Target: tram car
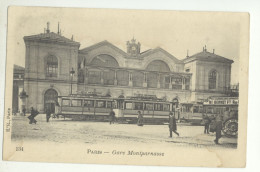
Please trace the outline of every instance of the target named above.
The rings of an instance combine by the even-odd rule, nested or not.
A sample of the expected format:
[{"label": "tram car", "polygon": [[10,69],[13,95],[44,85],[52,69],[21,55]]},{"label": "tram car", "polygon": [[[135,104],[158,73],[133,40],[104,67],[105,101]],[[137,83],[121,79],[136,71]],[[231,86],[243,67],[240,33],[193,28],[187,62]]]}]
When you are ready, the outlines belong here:
[{"label": "tram car", "polygon": [[180,112],[180,122],[186,122],[191,124],[192,125],[204,125],[203,120],[203,102],[195,102],[191,103],[181,103]]},{"label": "tram car", "polygon": [[137,122],[138,110],[139,112],[140,110],[143,115],[144,119],[144,123],[149,124],[163,124],[168,122],[169,118],[169,112],[173,110],[175,105],[171,102],[167,101],[164,99],[157,98],[155,95],[135,95],[137,96],[128,97],[124,98],[123,96],[116,99],[118,109],[115,109],[116,115],[119,121],[124,122],[132,123],[136,123]]},{"label": "tram car", "polygon": [[219,114],[222,120],[222,127],[223,125],[222,131],[226,137],[237,137],[238,131],[238,103],[239,105],[238,97],[210,97],[207,101],[203,103],[203,106],[204,112],[203,116],[208,116],[211,120],[210,126],[210,130],[211,132],[215,132],[216,124],[215,119]]},{"label": "tram car", "polygon": [[112,108],[115,113],[117,121],[123,123],[137,123],[138,110],[142,112],[144,119],[144,123],[159,124],[163,124],[168,122],[169,116],[169,112],[174,109],[174,104],[164,99],[160,99],[153,95],[138,95],[130,97],[125,97],[122,95],[117,98],[112,98],[107,96],[103,96],[95,94],[80,95],[61,96],[58,97],[59,101],[59,107],[56,107],[56,115],[63,116],[65,120],[65,118],[69,118],[73,120],[96,120],[105,121],[109,120],[109,113]]},{"label": "tram car", "polygon": [[70,118],[73,120],[100,120],[105,121],[103,120],[108,120],[109,116],[109,112],[115,107],[115,103],[113,99],[107,96],[101,96],[94,93],[95,94],[92,93],[85,95],[80,95],[76,94],[67,96],[59,96],[58,99],[60,107],[55,107],[58,109],[56,113],[58,113],[55,115],[60,115],[64,117],[64,119],[66,118]]}]

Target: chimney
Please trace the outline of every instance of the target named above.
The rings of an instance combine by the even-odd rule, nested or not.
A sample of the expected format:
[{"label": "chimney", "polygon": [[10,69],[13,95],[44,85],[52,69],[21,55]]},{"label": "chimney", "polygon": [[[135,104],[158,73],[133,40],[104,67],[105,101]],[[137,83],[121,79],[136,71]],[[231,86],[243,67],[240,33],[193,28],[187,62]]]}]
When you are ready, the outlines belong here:
[{"label": "chimney", "polygon": [[213,55],[215,51],[215,50],[214,48],[213,51]]},{"label": "chimney", "polygon": [[188,52],[189,54],[189,50],[187,50],[187,57],[186,55],[187,59],[189,57]]},{"label": "chimney", "polygon": [[48,21],[47,24],[47,28],[46,32],[49,33],[50,33],[50,31],[49,27],[50,23]]}]

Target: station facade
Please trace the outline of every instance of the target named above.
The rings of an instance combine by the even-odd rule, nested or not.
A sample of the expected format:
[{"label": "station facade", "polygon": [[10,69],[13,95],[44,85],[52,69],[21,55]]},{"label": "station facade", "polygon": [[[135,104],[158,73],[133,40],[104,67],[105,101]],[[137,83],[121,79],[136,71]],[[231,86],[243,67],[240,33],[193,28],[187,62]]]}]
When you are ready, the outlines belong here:
[{"label": "station facade", "polygon": [[175,57],[160,47],[141,52],[141,43],[137,42],[134,38],[126,43],[126,52],[120,49],[108,41],[103,41],[88,47],[80,49],[80,43],[62,36],[59,31],[58,33],[51,32],[48,27],[45,32],[37,35],[25,36],[24,39],[26,49],[25,66],[24,89],[28,96],[26,103],[26,108],[35,107],[42,113],[45,107],[50,105],[54,107],[57,97],[72,94],[78,94],[95,93],[110,96],[115,98],[139,95],[152,95],[170,101],[174,99],[178,99],[179,103],[190,103],[198,101],[202,99],[206,99],[210,96],[224,96],[230,85],[232,60],[228,59],[207,51],[206,47],[203,47],[203,51],[180,60]]}]

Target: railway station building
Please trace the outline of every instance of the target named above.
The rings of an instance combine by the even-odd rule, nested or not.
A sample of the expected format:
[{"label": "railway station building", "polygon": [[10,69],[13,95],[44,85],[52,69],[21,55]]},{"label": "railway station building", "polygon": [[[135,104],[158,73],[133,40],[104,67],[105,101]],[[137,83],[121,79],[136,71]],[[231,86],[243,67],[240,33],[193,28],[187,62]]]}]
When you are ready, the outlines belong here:
[{"label": "railway station building", "polygon": [[127,41],[125,51],[105,40],[85,48],[80,48],[80,43],[62,36],[60,32],[54,33],[47,27],[46,31],[37,35],[25,36],[24,39],[26,50],[24,76],[24,89],[28,96],[26,103],[26,108],[34,107],[43,113],[45,105],[55,105],[58,96],[65,96],[71,94],[80,94],[93,93],[110,96],[115,98],[139,95],[154,95],[159,98],[163,98],[168,101],[177,100],[182,104],[187,104],[198,101],[202,99],[206,99],[210,96],[224,96],[230,87],[231,73],[231,66],[233,61],[209,51],[204,46],[201,52],[184,58],[181,60],[159,47],[145,51],[141,51],[141,43],[134,39]]}]

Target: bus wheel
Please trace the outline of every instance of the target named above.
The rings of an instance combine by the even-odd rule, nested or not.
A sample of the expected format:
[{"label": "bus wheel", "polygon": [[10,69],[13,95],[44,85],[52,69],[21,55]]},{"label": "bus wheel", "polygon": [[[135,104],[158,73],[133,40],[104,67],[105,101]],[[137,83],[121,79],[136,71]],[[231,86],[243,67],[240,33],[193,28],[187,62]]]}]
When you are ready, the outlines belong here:
[{"label": "bus wheel", "polygon": [[229,119],[227,119],[224,123],[223,130],[222,130],[224,134],[228,137],[237,137],[238,133],[238,120],[233,118]]}]

